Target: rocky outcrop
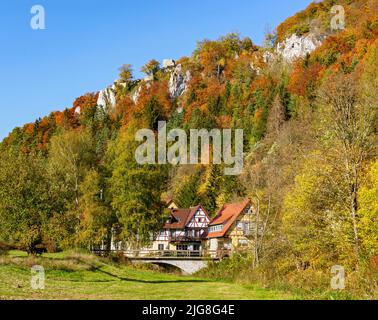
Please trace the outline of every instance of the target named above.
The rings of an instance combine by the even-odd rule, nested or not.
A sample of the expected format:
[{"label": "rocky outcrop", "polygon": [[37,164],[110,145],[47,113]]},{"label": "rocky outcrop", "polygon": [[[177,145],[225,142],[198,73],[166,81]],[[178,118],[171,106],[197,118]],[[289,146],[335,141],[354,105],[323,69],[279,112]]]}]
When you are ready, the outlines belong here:
[{"label": "rocky outcrop", "polygon": [[169,82],[169,92],[171,99],[175,99],[179,97],[184,94],[188,87],[188,85],[191,79],[191,74],[189,70],[185,72],[182,70],[182,66],[180,64],[176,66],[172,72]]},{"label": "rocky outcrop", "polygon": [[275,57],[275,54],[271,52],[267,51],[263,53],[263,59],[264,63],[268,64],[273,61],[274,61]]},{"label": "rocky outcrop", "polygon": [[276,52],[278,55],[282,56],[285,61],[290,62],[298,58],[301,58],[314,51],[318,47],[322,44],[321,39],[312,34],[305,36],[300,37],[294,34],[277,45]]},{"label": "rocky outcrop", "polygon": [[[190,71],[183,72],[181,64],[176,66],[175,61],[171,59],[166,59],[163,64],[165,71],[171,73],[169,81],[169,88],[168,88],[171,99],[175,99],[179,97],[184,94],[187,89],[189,83],[191,79],[191,75]],[[118,85],[126,85],[117,81],[113,85],[107,88],[100,91],[98,96],[97,105],[106,108],[111,109],[115,107],[116,103],[116,89]],[[130,95],[131,98],[136,105],[143,90],[149,89],[151,85],[154,80],[154,76],[149,76],[141,80],[135,80],[135,87],[136,87]]]},{"label": "rocky outcrop", "polygon": [[168,69],[176,67],[176,63],[175,60],[171,59],[165,59],[164,58],[163,63],[162,65],[163,69]]},{"label": "rocky outcrop", "polygon": [[115,85],[112,86],[107,88],[100,91],[99,94],[97,102],[98,107],[99,106],[103,106],[101,107],[110,109],[114,108],[116,104]]},{"label": "rocky outcrop", "polygon": [[138,101],[142,90],[142,86],[140,86],[133,92],[135,93],[132,93],[131,97],[135,105],[136,104],[137,104]]},{"label": "rocky outcrop", "polygon": [[115,80],[114,84],[100,91],[98,97],[97,104],[98,106],[102,106],[104,108],[108,108],[109,110],[115,107],[117,102],[116,99],[116,90],[120,88],[125,88],[127,84],[124,82],[119,81],[121,80]]},{"label": "rocky outcrop", "polygon": [[131,98],[135,105],[136,104],[137,104],[141,94],[143,90],[147,90],[151,88],[152,81],[144,79],[145,80],[137,81],[141,83],[140,84],[134,90],[131,94]]}]

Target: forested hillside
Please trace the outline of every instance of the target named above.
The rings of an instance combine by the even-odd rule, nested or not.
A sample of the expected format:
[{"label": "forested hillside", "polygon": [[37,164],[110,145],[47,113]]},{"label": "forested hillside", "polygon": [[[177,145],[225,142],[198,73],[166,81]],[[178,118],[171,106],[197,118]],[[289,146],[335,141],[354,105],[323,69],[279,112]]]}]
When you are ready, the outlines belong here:
[{"label": "forested hillside", "polygon": [[[14,130],[1,144],[0,163],[0,240],[25,247],[43,244],[51,250],[79,247],[109,241],[113,230],[117,238],[143,242],[148,241],[150,232],[160,228],[166,217],[164,201],[171,197],[183,208],[201,203],[212,216],[226,202],[248,197],[258,204],[267,232],[258,242],[258,250],[254,250],[254,267],[264,279],[285,276],[307,271],[328,272],[333,264],[342,265],[351,273],[360,272],[358,280],[367,295],[377,291],[374,257],[378,256],[378,161],[377,157],[378,101],[378,0],[341,0],[336,2],[345,8],[345,29],[331,31],[330,24],[334,0],[311,4],[308,8],[283,22],[273,34],[267,34],[264,47],[256,46],[251,39],[229,34],[217,40],[200,40],[191,57],[182,57],[172,66],[162,66],[155,60],[150,61],[141,69],[148,77],[142,80],[134,79],[131,65],[126,64],[120,68],[119,78],[112,87],[101,92],[85,94],[74,101],[72,106]],[[244,130],[244,170],[240,176],[224,176],[222,165],[201,166],[139,165],[135,162],[135,132],[143,127],[157,130],[157,122],[166,120],[168,128],[198,129],[227,128]],[[301,52],[293,58],[286,58],[288,39],[294,35],[301,41],[313,41],[314,50]],[[251,267],[241,265],[237,267],[240,274]]]}]

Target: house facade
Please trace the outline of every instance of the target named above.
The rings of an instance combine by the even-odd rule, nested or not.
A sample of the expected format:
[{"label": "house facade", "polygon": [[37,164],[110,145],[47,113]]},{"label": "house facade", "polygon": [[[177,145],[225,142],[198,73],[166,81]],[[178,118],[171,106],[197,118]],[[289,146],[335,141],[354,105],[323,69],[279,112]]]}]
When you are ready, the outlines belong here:
[{"label": "house facade", "polygon": [[208,231],[208,227],[210,219],[207,213],[203,207],[200,204],[199,206],[187,209],[180,209],[175,206],[171,209],[170,217],[160,232],[155,238],[153,242],[153,250],[164,251],[166,250],[171,251],[198,251],[203,250],[206,242]]},{"label": "house facade", "polygon": [[[178,208],[173,201],[166,202],[170,212],[170,216],[160,231],[152,237],[152,244],[146,248],[138,249],[139,255],[160,254],[168,255],[175,254],[187,254],[195,256],[203,253],[214,256],[231,254],[244,248],[248,248],[253,242],[256,235],[257,225],[256,211],[251,201],[248,199],[235,203],[225,204],[212,220],[201,205],[191,208],[186,209]],[[113,249],[120,250],[122,248],[130,251],[132,256],[134,249],[121,245]]]},{"label": "house facade", "polygon": [[213,252],[221,250],[234,251],[239,248],[246,247],[251,243],[251,238],[253,238],[256,227],[256,213],[250,200],[247,199],[237,203],[225,204],[209,224],[208,233],[208,250]]}]

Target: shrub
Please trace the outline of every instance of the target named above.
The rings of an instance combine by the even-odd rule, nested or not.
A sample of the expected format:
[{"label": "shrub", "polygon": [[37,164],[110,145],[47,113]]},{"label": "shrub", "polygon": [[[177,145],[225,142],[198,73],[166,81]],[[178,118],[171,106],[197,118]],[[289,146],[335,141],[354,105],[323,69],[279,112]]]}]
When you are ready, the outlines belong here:
[{"label": "shrub", "polygon": [[0,241],[0,255],[7,255],[9,250],[15,249],[14,247],[4,242]]}]

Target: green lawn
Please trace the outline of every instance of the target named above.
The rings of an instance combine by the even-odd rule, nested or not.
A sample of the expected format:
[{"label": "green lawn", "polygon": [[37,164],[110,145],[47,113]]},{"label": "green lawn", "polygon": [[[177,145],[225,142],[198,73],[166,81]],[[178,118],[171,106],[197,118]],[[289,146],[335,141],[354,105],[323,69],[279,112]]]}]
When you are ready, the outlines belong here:
[{"label": "green lawn", "polygon": [[[15,251],[6,256],[0,256],[0,299],[97,299],[156,300],[173,299],[184,300],[191,299],[206,300],[213,299],[217,300],[232,299],[252,300],[271,299],[289,299],[294,297],[282,293],[259,288],[252,286],[247,286],[231,283],[163,273],[113,263],[90,255],[70,253],[48,254],[44,255],[40,258],[29,257],[24,253]],[[30,267],[34,265],[43,265],[46,271],[45,289],[38,291],[32,290],[30,285],[31,275]]]}]

